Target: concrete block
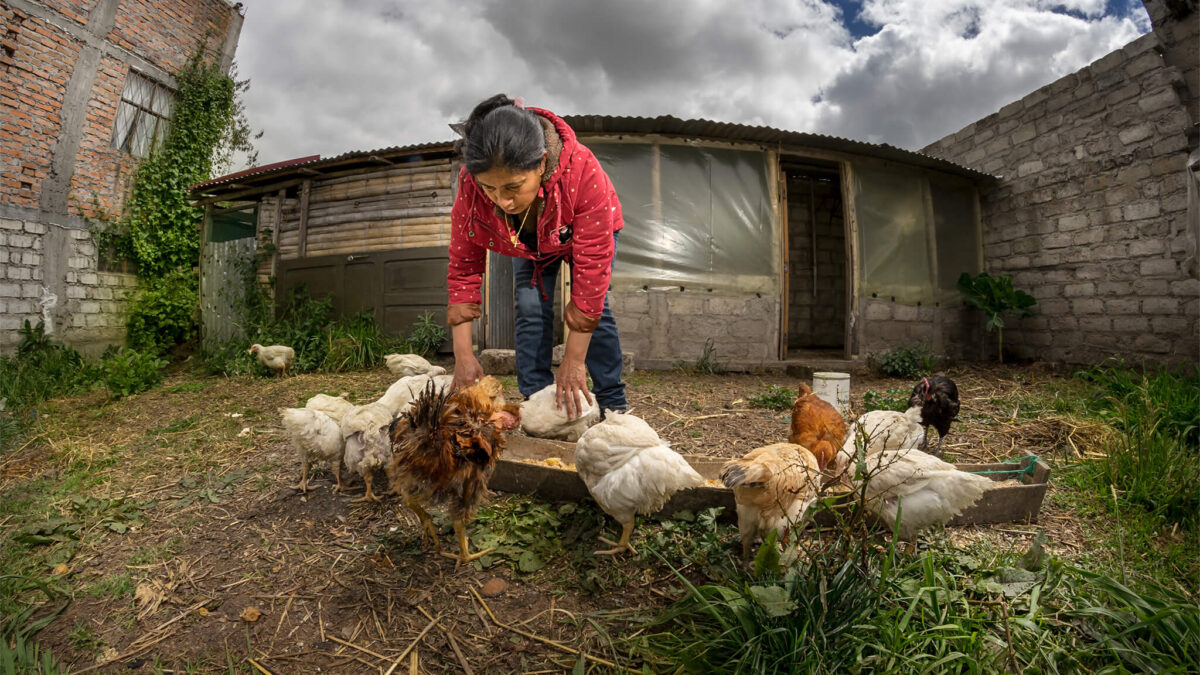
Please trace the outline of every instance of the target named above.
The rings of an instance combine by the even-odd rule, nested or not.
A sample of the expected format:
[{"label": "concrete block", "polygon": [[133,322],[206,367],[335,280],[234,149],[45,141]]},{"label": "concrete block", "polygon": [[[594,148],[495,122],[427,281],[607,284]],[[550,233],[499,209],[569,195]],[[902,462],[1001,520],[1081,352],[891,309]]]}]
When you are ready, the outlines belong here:
[{"label": "concrete block", "polygon": [[918,308],[914,306],[896,304],[893,308],[892,316],[895,321],[912,322],[918,320]]},{"label": "concrete block", "polygon": [[4,297],[13,298],[22,297],[20,285],[19,284],[5,283],[0,283],[0,297]]},{"label": "concrete block", "polygon": [[512,375],[516,373],[515,356],[515,350],[507,349],[485,349],[480,352],[479,357],[480,364],[485,373],[493,375]]},{"label": "concrete block", "polygon": [[1177,263],[1173,260],[1154,259],[1143,261],[1140,265],[1140,273],[1145,276],[1173,276],[1177,274]]},{"label": "concrete block", "polygon": [[8,245],[13,248],[33,248],[35,239],[32,235],[16,234],[8,234]]},{"label": "concrete block", "polygon": [[1142,299],[1142,313],[1147,314],[1172,315],[1179,313],[1180,308],[1180,303],[1179,299],[1172,297],[1167,298],[1146,298]]},{"label": "concrete block", "polygon": [[867,321],[889,321],[892,317],[892,310],[889,304],[881,302],[871,302],[866,305],[864,316]]},{"label": "concrete block", "polygon": [[1070,231],[1079,229],[1088,225],[1088,216],[1085,214],[1074,214],[1060,217],[1057,224],[1059,231]]},{"label": "concrete block", "polygon": [[1137,314],[1140,310],[1140,303],[1138,299],[1134,298],[1119,298],[1115,299],[1109,299],[1104,301],[1104,307],[1106,312],[1113,315],[1130,314]]},{"label": "concrete block", "polygon": [[1091,296],[1095,294],[1095,285],[1090,282],[1067,284],[1063,289],[1063,296],[1068,297],[1078,297]]},{"label": "concrete block", "polygon": [[15,231],[23,231],[23,222],[18,220],[6,219],[0,218],[0,229]]},{"label": "concrete block", "polygon": [[737,316],[741,316],[745,314],[747,310],[747,303],[745,299],[729,297],[708,297],[705,303],[705,312],[710,315]]},{"label": "concrete block", "polygon": [[1144,332],[1150,329],[1150,322],[1147,317],[1139,316],[1116,316],[1112,318],[1112,329],[1117,331],[1128,332]]},{"label": "concrete block", "polygon": [[89,301],[85,301],[80,303],[79,311],[85,314],[98,314],[101,310],[99,302]]},{"label": "concrete block", "polygon": [[1101,314],[1104,310],[1104,304],[1102,300],[1095,298],[1085,298],[1083,299],[1073,300],[1071,303],[1073,314],[1079,317],[1090,314]]},{"label": "concrete block", "polygon": [[1112,330],[1112,320],[1106,316],[1089,316],[1079,318],[1079,326],[1081,330],[1092,332],[1104,332]]},{"label": "concrete block", "polygon": [[46,226],[40,223],[30,222],[24,222],[24,231],[31,234],[44,234],[46,231]]},{"label": "concrete block", "polygon": [[1188,318],[1175,316],[1150,317],[1150,323],[1152,331],[1156,334],[1161,334],[1184,335],[1188,333],[1191,322]]},{"label": "concrete block", "polygon": [[1187,298],[1195,298],[1200,297],[1200,280],[1194,278],[1170,283],[1170,291],[1173,296]]},{"label": "concrete block", "polygon": [[1138,203],[1125,205],[1123,208],[1123,215],[1126,220],[1136,220],[1157,217],[1161,211],[1160,203],[1157,201],[1145,201]]},{"label": "concrete block", "polygon": [[1149,239],[1145,240],[1136,240],[1129,243],[1129,252],[1130,256],[1139,256],[1158,255],[1166,252],[1166,245],[1164,241],[1160,239]]},{"label": "concrete block", "polygon": [[1136,350],[1141,351],[1155,353],[1168,353],[1171,349],[1171,341],[1163,337],[1150,334],[1141,334],[1134,338],[1134,346]]},{"label": "concrete block", "polygon": [[98,284],[98,275],[95,273],[83,273],[79,275],[79,282],[85,285],[93,286]]}]

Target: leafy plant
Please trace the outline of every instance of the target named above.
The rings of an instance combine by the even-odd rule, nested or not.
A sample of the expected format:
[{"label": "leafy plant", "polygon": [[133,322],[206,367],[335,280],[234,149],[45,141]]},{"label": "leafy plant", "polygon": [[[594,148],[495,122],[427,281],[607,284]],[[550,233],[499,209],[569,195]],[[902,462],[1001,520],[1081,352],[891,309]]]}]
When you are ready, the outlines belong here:
[{"label": "leafy plant", "polygon": [[191,268],[180,268],[171,271],[152,284],[145,284],[134,296],[129,308],[129,313],[126,323],[128,345],[134,349],[147,352],[162,353],[174,345],[190,341],[196,337],[198,326],[198,278]]},{"label": "leafy plant", "polygon": [[162,369],[167,365],[166,361],[159,358],[152,352],[140,352],[130,349],[119,349],[101,362],[102,379],[113,398],[121,398],[148,390],[162,381],[163,377]]},{"label": "leafy plant", "polygon": [[761,393],[748,396],[747,400],[756,407],[764,408],[781,411],[786,410],[790,410],[796,398],[796,392],[789,388],[775,385],[768,385],[767,390]]},{"label": "leafy plant", "polygon": [[682,361],[675,362],[675,368],[694,374],[701,375],[724,375],[727,371],[726,367],[717,360],[715,356],[715,349],[712,338],[706,340],[701,354],[695,362],[690,365]]},{"label": "leafy plant", "polygon": [[369,309],[364,309],[348,320],[336,322],[328,327],[328,349],[321,367],[322,371],[339,372],[371,368],[383,360],[384,355],[406,343],[401,339],[386,335],[375,320],[373,312]]},{"label": "leafy plant", "polygon": [[864,411],[885,410],[898,411],[902,412],[907,409],[911,392],[903,388],[891,388],[884,392],[868,391],[863,396]]},{"label": "leafy plant", "polygon": [[1032,306],[1036,304],[1036,299],[1023,291],[1014,289],[1011,276],[1007,275],[992,277],[985,272],[975,277],[964,271],[957,282],[957,288],[962,294],[966,303],[984,312],[988,318],[986,326],[988,332],[997,331],[998,359],[1003,363],[1003,353],[1002,332],[1005,325],[1003,315],[1006,311],[1012,311],[1022,315],[1030,315]]},{"label": "leafy plant", "polygon": [[432,312],[426,312],[415,323],[407,338],[407,343],[412,352],[424,356],[435,353],[448,338],[448,333],[444,326],[435,320]]},{"label": "leafy plant", "polygon": [[912,344],[901,345],[891,350],[880,353],[872,353],[868,355],[868,364],[884,376],[912,379],[928,376],[937,366],[941,358],[935,354],[930,344],[923,341]]}]

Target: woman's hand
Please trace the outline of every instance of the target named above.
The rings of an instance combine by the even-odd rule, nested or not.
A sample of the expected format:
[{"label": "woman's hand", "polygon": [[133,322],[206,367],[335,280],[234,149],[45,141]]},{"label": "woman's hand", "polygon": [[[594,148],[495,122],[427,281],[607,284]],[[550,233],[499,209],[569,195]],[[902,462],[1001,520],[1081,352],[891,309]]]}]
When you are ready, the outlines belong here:
[{"label": "woman's hand", "polygon": [[573,358],[568,354],[564,358],[556,374],[556,386],[557,408],[566,412],[569,419],[574,419],[580,416],[585,405],[593,401],[592,396],[587,387],[586,370],[585,361],[581,358]]},{"label": "woman's hand", "polygon": [[478,360],[472,355],[461,358],[456,358],[454,372],[453,389],[456,390],[473,385],[479,381],[485,374]]},{"label": "woman's hand", "polygon": [[452,339],[455,358],[453,389],[457,390],[474,384],[484,376],[484,372],[473,351],[471,338],[472,322],[467,321],[452,326]]}]

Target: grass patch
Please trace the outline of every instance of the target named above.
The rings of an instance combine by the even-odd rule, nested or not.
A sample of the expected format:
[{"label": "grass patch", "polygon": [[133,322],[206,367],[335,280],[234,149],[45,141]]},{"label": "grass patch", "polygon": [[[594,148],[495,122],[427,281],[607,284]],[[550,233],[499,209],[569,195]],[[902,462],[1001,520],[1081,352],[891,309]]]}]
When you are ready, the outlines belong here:
[{"label": "grass patch", "polygon": [[883,392],[869,391],[863,394],[863,411],[885,410],[902,412],[907,409],[911,391],[903,388],[892,388]]}]

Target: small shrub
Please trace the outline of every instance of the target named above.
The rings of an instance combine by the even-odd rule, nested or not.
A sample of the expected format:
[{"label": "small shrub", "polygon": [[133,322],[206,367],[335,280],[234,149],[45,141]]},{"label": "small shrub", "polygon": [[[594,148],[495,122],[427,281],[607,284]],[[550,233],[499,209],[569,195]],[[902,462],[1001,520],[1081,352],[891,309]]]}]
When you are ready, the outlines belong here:
[{"label": "small shrub", "polygon": [[94,368],[75,350],[54,340],[45,333],[42,321],[32,326],[27,319],[19,331],[21,338],[18,344],[16,357],[0,356],[0,398],[6,399],[6,410],[18,410],[36,405],[46,400],[88,388],[96,379],[97,375]]},{"label": "small shrub", "polygon": [[797,396],[796,392],[789,388],[775,385],[768,385],[767,390],[759,394],[749,396],[748,400],[753,406],[763,408],[782,411],[785,410],[790,410]]},{"label": "small shrub", "polygon": [[148,390],[163,380],[162,369],[168,364],[151,352],[140,352],[129,349],[119,349],[101,361],[101,368],[103,380],[113,398],[121,398]]},{"label": "small shrub", "polygon": [[936,369],[940,361],[940,357],[935,354],[931,346],[924,341],[909,345],[901,345],[889,351],[869,354],[868,364],[884,376],[912,379],[928,376]]},{"label": "small shrub", "polygon": [[713,341],[710,337],[706,342],[701,355],[694,364],[689,365],[682,361],[676,362],[675,368],[692,374],[701,375],[722,375],[726,373],[728,369],[715,358],[715,349]]},{"label": "small shrub", "polygon": [[1007,311],[1013,311],[1021,315],[1029,315],[1037,300],[1024,291],[1014,289],[1011,276],[1007,275],[992,277],[985,272],[975,277],[964,271],[957,282],[957,287],[967,304],[984,312],[989,317],[986,326],[988,332],[997,331],[998,360],[1003,362],[1003,352],[1002,333],[1004,326],[1003,314]]},{"label": "small shrub", "polygon": [[176,345],[196,338],[198,326],[198,277],[191,268],[174,270],[161,279],[142,285],[132,299],[126,324],[128,345],[136,350],[161,354]]},{"label": "small shrub", "polygon": [[886,410],[903,412],[907,409],[911,391],[903,388],[893,388],[882,392],[868,391],[863,396],[864,411]]},{"label": "small shrub", "polygon": [[414,353],[424,356],[436,353],[441,346],[448,338],[448,332],[439,322],[435,321],[432,313],[427,312],[418,319],[407,338],[408,347]]}]

